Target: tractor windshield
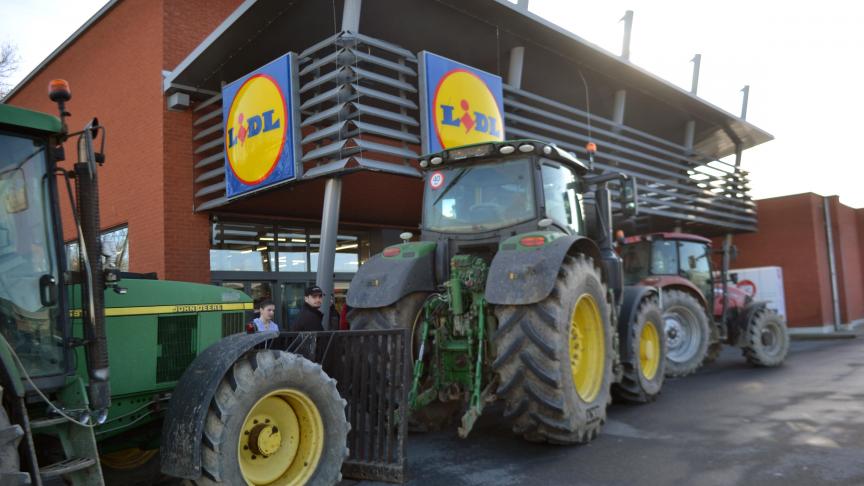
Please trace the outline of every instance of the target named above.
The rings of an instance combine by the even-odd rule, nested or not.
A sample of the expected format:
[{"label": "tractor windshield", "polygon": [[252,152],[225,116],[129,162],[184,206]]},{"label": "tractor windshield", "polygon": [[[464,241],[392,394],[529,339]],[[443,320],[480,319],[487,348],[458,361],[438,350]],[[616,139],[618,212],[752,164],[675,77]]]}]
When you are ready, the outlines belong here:
[{"label": "tractor windshield", "polygon": [[65,369],[62,333],[54,284],[60,281],[54,236],[52,228],[53,214],[50,202],[50,183],[46,160],[46,142],[42,140],[0,132],[0,333],[13,348],[31,376],[43,376],[61,373]]},{"label": "tractor windshield", "polygon": [[531,171],[531,160],[526,158],[451,168],[445,167],[429,172],[426,176],[426,188],[424,192],[424,226],[428,231],[462,233],[495,230],[534,218],[536,212]]}]

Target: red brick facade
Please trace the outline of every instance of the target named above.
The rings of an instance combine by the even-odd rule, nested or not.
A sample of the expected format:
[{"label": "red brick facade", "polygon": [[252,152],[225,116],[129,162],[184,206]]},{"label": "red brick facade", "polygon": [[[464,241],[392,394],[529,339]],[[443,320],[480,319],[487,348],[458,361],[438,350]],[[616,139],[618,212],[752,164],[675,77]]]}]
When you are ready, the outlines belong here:
[{"label": "red brick facade", "polygon": [[[57,108],[47,99],[47,84],[53,78],[63,78],[70,82],[73,98],[69,105],[71,130],[79,129],[94,115],[107,127],[106,162],[100,173],[102,227],[107,228],[128,224],[130,247],[130,271],[157,272],[163,279],[209,282],[209,225],[207,215],[192,213],[192,143],[190,112],[168,112],[162,90],[162,70],[171,70],[240,4],[240,0],[123,0],[97,21],[8,100],[12,104],[55,114]],[[69,208],[63,205],[64,239],[75,236]],[[76,153],[70,143],[66,157],[72,162]]]},{"label": "red brick facade", "polygon": [[834,319],[827,237],[825,226],[824,207],[825,201],[829,203],[840,303],[840,319],[843,324],[864,318],[864,273],[862,269],[862,256],[864,252],[864,209],[853,209],[841,204],[837,195],[826,198],[811,193],[757,200],[757,211],[760,229],[755,233],[735,236],[734,241],[739,250],[739,257],[732,263],[733,267],[781,266],[783,271],[788,321],[791,327],[808,327],[833,325]]}]

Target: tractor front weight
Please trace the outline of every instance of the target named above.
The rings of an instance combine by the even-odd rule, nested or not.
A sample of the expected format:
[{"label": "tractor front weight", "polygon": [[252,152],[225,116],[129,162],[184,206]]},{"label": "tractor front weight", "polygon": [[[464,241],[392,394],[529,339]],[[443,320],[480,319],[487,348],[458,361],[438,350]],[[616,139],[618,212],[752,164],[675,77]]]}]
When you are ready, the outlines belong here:
[{"label": "tractor front weight", "polygon": [[[480,258],[469,255],[456,255],[451,260],[451,274],[442,292],[432,295],[425,303],[422,310],[422,319],[419,323],[419,352],[415,360],[409,401],[412,412],[419,410],[436,400],[443,402],[462,400],[466,403],[459,430],[459,436],[464,438],[468,435],[482,411],[492,387],[488,386],[487,371],[484,362],[487,345],[487,324],[490,310],[484,297],[485,284],[489,265]],[[427,360],[427,344],[431,346]]]}]

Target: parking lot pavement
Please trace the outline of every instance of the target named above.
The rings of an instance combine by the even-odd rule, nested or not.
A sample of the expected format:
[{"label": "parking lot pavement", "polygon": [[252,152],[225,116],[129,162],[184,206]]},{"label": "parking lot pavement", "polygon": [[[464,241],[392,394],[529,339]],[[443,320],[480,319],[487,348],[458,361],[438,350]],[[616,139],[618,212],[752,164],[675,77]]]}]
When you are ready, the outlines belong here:
[{"label": "parking lot pavement", "polygon": [[[408,484],[449,486],[546,484],[589,485],[812,485],[817,484],[864,485],[864,338],[839,340],[795,341],[785,365],[774,369],[757,369],[746,364],[736,348],[727,348],[716,363],[707,366],[691,377],[667,381],[659,400],[649,405],[613,404],[609,410],[609,419],[600,436],[588,445],[569,447],[530,444],[513,436],[497,410],[489,410],[467,440],[459,440],[454,431],[410,436],[408,450]],[[372,486],[387,483],[343,481],[343,485]]]}]

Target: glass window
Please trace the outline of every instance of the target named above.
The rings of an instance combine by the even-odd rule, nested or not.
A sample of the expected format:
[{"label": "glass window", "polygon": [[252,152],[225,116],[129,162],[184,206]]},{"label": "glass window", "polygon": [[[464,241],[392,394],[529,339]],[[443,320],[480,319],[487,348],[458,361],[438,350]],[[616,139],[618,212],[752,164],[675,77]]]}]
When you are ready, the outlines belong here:
[{"label": "glass window", "polygon": [[[113,264],[113,266],[123,272],[129,272],[129,256],[128,227],[124,227],[105,231],[101,234],[102,253],[109,256],[103,260],[103,266],[107,267],[107,264]],[[66,244],[67,265],[71,271],[80,271],[80,264],[79,243],[74,241]]]},{"label": "glass window", "polygon": [[710,258],[709,248],[703,243],[688,241],[679,241],[679,255],[680,273],[683,277],[688,279],[702,291],[704,295],[710,295],[712,284],[709,258]]},{"label": "glass window", "polygon": [[305,229],[301,228],[282,227],[280,226],[277,231],[278,235],[278,264],[277,269],[281,272],[309,272],[307,251],[308,239]]},{"label": "glass window", "polygon": [[50,199],[49,175],[47,169],[46,147],[43,141],[0,132],[0,331],[15,350],[29,373],[35,377],[61,373],[65,367],[59,305],[45,305],[41,297],[40,279],[47,276],[60,283],[60,278],[56,254],[56,242],[52,228],[53,210]]},{"label": "glass window", "polygon": [[265,225],[253,223],[219,223],[213,225],[212,243],[210,252],[211,270],[244,271],[262,271],[269,272],[273,271],[277,257],[276,252],[276,238],[273,225]]},{"label": "glass window", "polygon": [[463,232],[487,231],[509,226],[533,218],[535,213],[530,159],[519,159],[502,162],[498,161],[466,167],[443,168],[430,172],[426,177],[426,188],[424,192],[424,226],[431,231]]},{"label": "glass window", "polygon": [[651,273],[656,275],[673,274],[678,275],[677,252],[677,246],[675,241],[658,240],[653,242],[652,246]]},{"label": "glass window", "polygon": [[626,285],[633,285],[637,284],[644,278],[650,276],[651,247],[651,242],[636,242],[638,243],[627,244],[622,247],[621,252],[621,257],[623,261],[623,268]]},{"label": "glass window", "polygon": [[561,225],[573,229],[576,233],[580,233],[582,226],[581,212],[575,188],[577,176],[571,169],[563,166],[543,164],[541,168],[541,173],[543,181],[544,197],[546,209],[546,216]]}]

